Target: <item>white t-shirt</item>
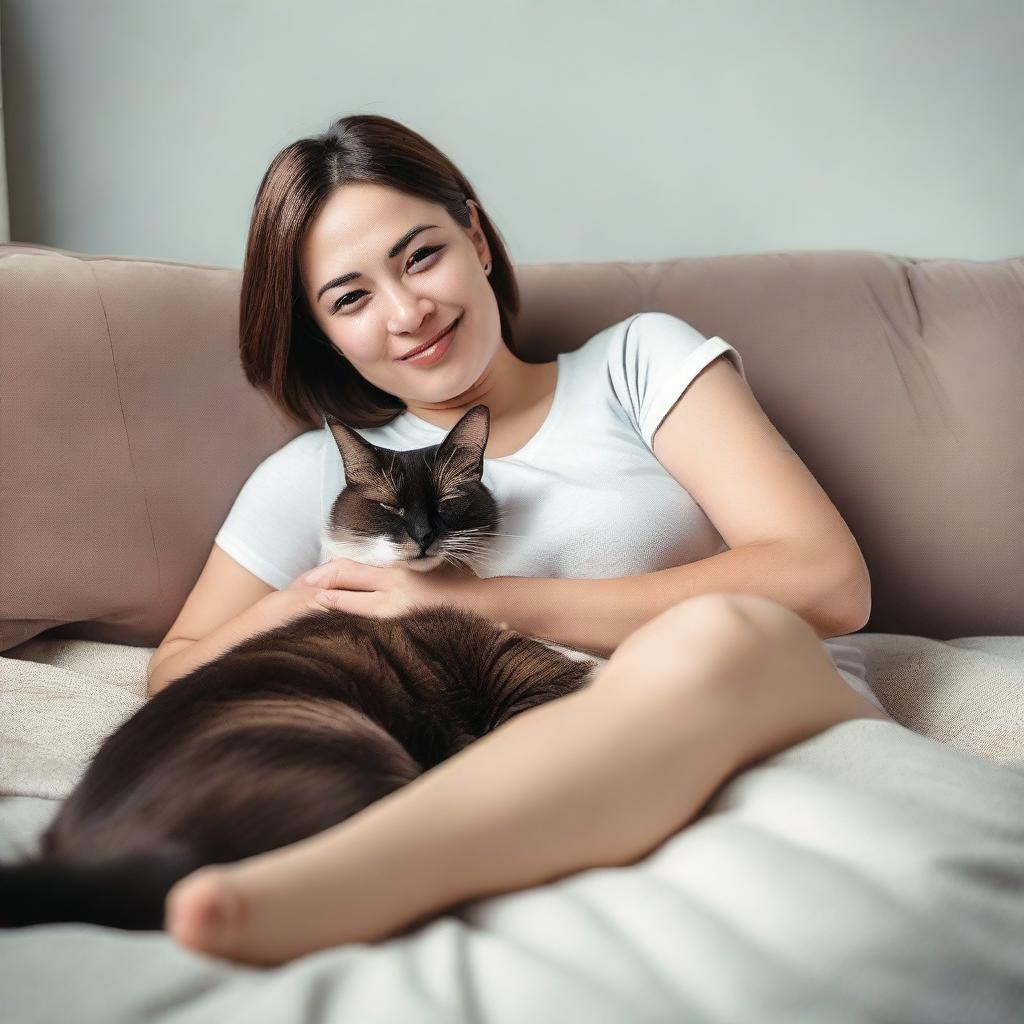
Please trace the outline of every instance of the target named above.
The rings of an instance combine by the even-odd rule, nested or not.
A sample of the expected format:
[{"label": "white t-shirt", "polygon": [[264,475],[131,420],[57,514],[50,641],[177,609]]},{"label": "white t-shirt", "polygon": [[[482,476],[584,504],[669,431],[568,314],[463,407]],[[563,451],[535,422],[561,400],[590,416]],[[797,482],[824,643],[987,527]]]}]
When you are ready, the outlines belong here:
[{"label": "white t-shirt", "polygon": [[[740,354],[719,336],[707,338],[683,320],[663,312],[643,312],[603,329],[575,351],[559,354],[555,397],[545,422],[517,453],[500,458],[485,458],[482,479],[502,511],[501,538],[483,576],[607,578],[647,573],[703,559],[729,548],[699,505],[652,454],[652,438],[659,425],[699,371],[723,354],[746,379]],[[267,457],[245,482],[214,542],[255,575],[279,590],[287,587],[295,577],[327,559],[321,527],[344,484],[344,472],[336,441],[326,425],[301,434]],[[396,451],[438,445],[449,432],[406,411],[384,426],[354,429],[370,443]],[[878,704],[864,681],[864,665],[857,649],[830,639],[822,643],[848,682]]]}]

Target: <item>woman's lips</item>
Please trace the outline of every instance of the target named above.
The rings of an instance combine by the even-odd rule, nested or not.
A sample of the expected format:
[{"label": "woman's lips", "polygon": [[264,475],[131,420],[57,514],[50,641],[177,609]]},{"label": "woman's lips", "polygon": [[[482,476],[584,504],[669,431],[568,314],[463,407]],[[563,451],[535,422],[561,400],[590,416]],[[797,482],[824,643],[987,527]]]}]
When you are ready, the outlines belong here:
[{"label": "woman's lips", "polygon": [[430,365],[440,360],[450,346],[454,334],[461,320],[461,315],[443,335],[424,350],[416,355],[401,358],[397,361],[403,361],[418,365]]}]

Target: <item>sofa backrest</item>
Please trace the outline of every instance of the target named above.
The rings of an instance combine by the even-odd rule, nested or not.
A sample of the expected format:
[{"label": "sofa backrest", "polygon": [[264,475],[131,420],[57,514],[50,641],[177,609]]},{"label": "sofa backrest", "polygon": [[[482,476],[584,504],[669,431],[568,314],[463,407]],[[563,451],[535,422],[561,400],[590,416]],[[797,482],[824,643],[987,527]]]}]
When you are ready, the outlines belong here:
[{"label": "sofa backrest", "polygon": [[[538,264],[518,266],[523,309],[519,324],[520,355],[533,363],[578,347],[600,329],[644,309],[671,312],[707,335],[721,335],[741,352],[750,386],[767,414],[832,499],[861,545],[872,577],[873,608],[866,630],[944,638],[1024,632],[1024,257],[997,261],[915,260],[870,251],[785,252],[641,262]],[[247,384],[236,351],[240,270],[151,260],[90,256],[37,246],[0,244],[0,652],[40,634],[155,647],[170,628],[209,555],[212,540],[246,478],[264,457],[310,426],[293,421]]]}]

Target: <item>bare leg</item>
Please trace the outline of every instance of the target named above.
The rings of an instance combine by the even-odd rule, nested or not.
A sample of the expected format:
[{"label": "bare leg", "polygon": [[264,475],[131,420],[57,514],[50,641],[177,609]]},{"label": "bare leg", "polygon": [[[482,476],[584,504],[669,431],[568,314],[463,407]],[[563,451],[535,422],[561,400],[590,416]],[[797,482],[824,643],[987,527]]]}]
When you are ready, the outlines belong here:
[{"label": "bare leg", "polygon": [[874,708],[842,681],[810,626],[782,606],[762,598],[702,594],[666,610],[629,636],[584,690],[525,712],[432,770],[338,826],[290,846],[232,864],[205,867],[182,879],[168,894],[165,928],[179,944],[233,960],[266,965],[282,963],[314,950],[350,942],[372,942],[395,935],[460,902],[544,883],[589,867],[633,863],[693,819],[723,781],[741,767],[848,718],[878,716]]}]

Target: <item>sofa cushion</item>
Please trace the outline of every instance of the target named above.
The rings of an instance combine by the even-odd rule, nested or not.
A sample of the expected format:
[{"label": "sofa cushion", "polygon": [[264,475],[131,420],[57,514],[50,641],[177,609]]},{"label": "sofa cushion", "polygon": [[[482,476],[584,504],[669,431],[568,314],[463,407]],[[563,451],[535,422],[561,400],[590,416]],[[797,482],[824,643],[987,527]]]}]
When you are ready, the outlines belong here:
[{"label": "sofa cushion", "polygon": [[[864,252],[792,252],[634,263],[542,264],[518,267],[524,305],[519,331],[521,357],[538,363],[582,344],[598,330],[639,310],[661,310],[678,316],[708,335],[720,334],[741,352],[751,387],[766,412],[828,493],[860,543],[874,583],[870,631],[936,637],[1024,634],[1024,408],[1018,397],[1024,368],[1024,258],[987,262],[906,259]],[[0,652],[40,634],[154,647],[165,637],[207,559],[215,535],[245,480],[261,460],[311,425],[294,422],[245,381],[237,353],[239,270],[151,260],[91,256],[7,243],[0,255]]]},{"label": "sofa cushion", "polygon": [[0,651],[53,627],[67,626],[68,634],[119,643],[157,646],[176,617],[208,557],[212,540],[244,479],[264,456],[305,428],[292,424],[244,380],[237,351],[238,270],[151,261],[86,257],[0,245],[0,313],[4,342],[0,349],[0,471],[3,481],[0,527],[3,578],[0,587]]}]

